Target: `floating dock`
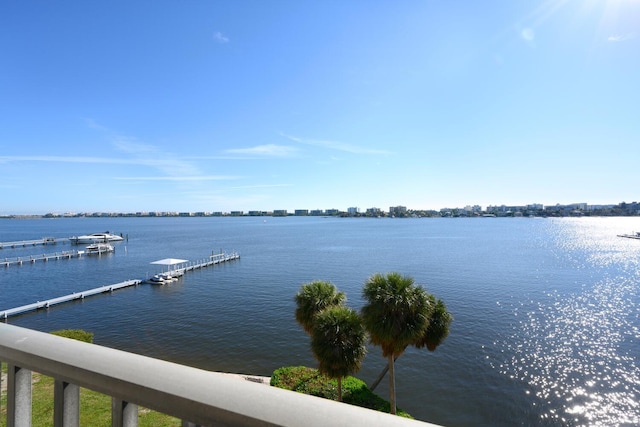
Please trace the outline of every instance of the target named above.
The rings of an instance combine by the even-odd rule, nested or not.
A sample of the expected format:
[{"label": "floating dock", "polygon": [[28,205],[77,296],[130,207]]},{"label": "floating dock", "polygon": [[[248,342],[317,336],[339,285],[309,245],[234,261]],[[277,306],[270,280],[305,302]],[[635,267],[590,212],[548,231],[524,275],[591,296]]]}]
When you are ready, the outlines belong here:
[{"label": "floating dock", "polygon": [[75,300],[83,299],[86,297],[109,292],[127,287],[138,285],[143,282],[139,280],[128,280],[128,281],[106,286],[104,286],[60,297],[34,303],[7,310],[0,311],[0,319],[5,319],[8,317],[39,309],[48,308],[51,306]]},{"label": "floating dock", "polygon": [[[77,300],[81,300],[89,296],[112,292],[116,290],[139,285],[145,283],[151,283],[146,279],[133,279],[111,285],[103,286],[47,300],[25,305],[7,310],[0,310],[0,319],[6,319],[10,316],[18,315],[27,312],[36,310],[49,308],[50,306],[72,301]],[[179,268],[174,268],[166,273],[174,277],[181,276],[186,272],[195,270],[238,259],[241,258],[239,254],[234,252],[229,254],[223,253],[212,255],[208,258],[200,261],[190,262],[185,260],[181,263]],[[162,264],[165,265],[175,265],[173,264]]]},{"label": "floating dock", "polygon": [[211,255],[208,260],[203,260],[195,262],[185,267],[177,269],[177,271],[184,270],[184,272],[202,268],[230,261],[239,259],[240,255],[234,252],[229,254],[223,253]]},{"label": "floating dock", "polygon": [[32,255],[23,257],[4,258],[3,260],[0,260],[0,266],[8,267],[12,265],[21,265],[24,263],[34,263],[37,261],[44,261],[64,259],[80,258],[81,256],[86,255],[86,251],[75,250],[70,251],[65,251],[47,254]]},{"label": "floating dock", "polygon": [[54,245],[58,243],[65,243],[70,240],[67,238],[63,238],[45,237],[41,239],[19,241],[9,242],[0,242],[0,249],[9,248],[25,247],[29,246],[46,245]]}]

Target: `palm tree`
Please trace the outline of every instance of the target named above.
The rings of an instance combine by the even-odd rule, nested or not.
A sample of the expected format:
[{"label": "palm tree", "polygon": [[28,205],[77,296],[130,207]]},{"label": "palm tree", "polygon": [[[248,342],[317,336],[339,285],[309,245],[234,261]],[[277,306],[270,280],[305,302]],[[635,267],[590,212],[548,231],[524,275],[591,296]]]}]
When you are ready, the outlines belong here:
[{"label": "palm tree", "polygon": [[454,317],[447,311],[446,306],[443,301],[430,294],[428,296],[431,307],[429,319],[429,325],[423,336],[413,345],[417,348],[422,348],[426,346],[429,351],[433,351],[445,340],[449,333],[450,325]]},{"label": "palm tree", "polygon": [[429,325],[429,311],[430,307],[428,295],[424,289],[414,285],[413,278],[393,272],[386,275],[375,274],[366,281],[363,290],[363,296],[366,301],[365,305],[362,309],[362,315],[365,327],[369,334],[371,343],[378,345],[382,348],[383,357],[387,357],[388,361],[390,382],[390,410],[391,414],[396,414],[394,359],[401,355],[407,346],[415,343],[423,336]]},{"label": "palm tree", "polygon": [[295,316],[296,320],[309,335],[313,330],[315,316],[323,310],[331,306],[338,305],[342,305],[346,300],[346,295],[338,290],[334,285],[328,282],[320,281],[315,281],[303,285],[295,297],[297,307],[295,311]]},{"label": "palm tree", "polygon": [[[428,293],[428,298],[430,302],[430,306],[429,325],[424,333],[413,345],[419,349],[426,346],[429,351],[433,351],[445,340],[449,333],[449,330],[453,317],[447,310],[443,301]],[[378,376],[369,387],[372,392],[375,389],[389,370],[389,365],[387,364]],[[398,359],[395,356],[394,361]]]},{"label": "palm tree", "polygon": [[366,338],[362,320],[356,311],[343,306],[332,306],[319,313],[315,319],[312,335],[311,347],[314,354],[319,363],[319,371],[331,378],[338,379],[338,400],[342,402],[342,378],[357,372],[366,353]]}]

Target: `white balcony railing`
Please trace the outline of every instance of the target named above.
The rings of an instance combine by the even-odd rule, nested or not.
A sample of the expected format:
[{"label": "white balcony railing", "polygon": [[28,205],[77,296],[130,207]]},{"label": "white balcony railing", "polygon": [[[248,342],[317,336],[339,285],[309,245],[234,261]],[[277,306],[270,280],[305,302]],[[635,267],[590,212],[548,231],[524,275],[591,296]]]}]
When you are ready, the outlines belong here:
[{"label": "white balcony railing", "polygon": [[184,426],[231,426],[280,425],[313,427],[318,426],[428,426],[429,424],[302,394],[237,379],[227,375],[198,369],[135,354],[73,340],[6,324],[0,322],[0,362],[6,362],[8,368],[7,383],[7,427],[31,426],[31,372],[37,372],[54,378],[54,426],[79,426],[79,387],[91,389],[112,397],[112,426],[137,426],[138,405],[179,418]]}]

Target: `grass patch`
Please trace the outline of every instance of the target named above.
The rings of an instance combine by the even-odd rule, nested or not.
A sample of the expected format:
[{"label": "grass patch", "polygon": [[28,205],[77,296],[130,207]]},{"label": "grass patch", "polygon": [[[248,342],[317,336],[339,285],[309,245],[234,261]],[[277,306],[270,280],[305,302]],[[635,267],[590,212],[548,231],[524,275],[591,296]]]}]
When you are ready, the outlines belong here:
[{"label": "grass patch", "polygon": [[[316,369],[302,366],[296,367],[286,367],[280,368],[273,372],[271,379],[271,385],[277,387],[298,392],[333,400],[337,400],[338,393],[337,384],[337,380],[331,379],[322,374]],[[373,393],[363,381],[352,376],[348,376],[342,380],[343,392],[343,403],[350,404],[387,413],[390,411],[390,402]],[[397,407],[397,415],[409,418],[413,418],[407,413]]]},{"label": "grass patch", "polygon": [[93,343],[93,333],[82,330],[76,329],[67,329],[63,330],[49,332],[54,335],[72,339],[88,343]]}]

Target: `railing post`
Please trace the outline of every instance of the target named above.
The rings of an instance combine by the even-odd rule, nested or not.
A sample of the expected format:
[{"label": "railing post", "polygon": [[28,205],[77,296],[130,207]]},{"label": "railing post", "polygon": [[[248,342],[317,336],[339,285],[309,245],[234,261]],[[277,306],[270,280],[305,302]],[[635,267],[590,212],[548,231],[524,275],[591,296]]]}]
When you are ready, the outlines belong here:
[{"label": "railing post", "polygon": [[18,367],[10,363],[8,367],[7,392],[7,427],[27,427],[31,426],[32,399],[32,371]]},{"label": "railing post", "polygon": [[[3,378],[2,369],[3,363],[1,359],[0,362],[0,416],[3,412],[2,411],[2,376]],[[0,250],[2,248],[1,244],[0,246]]]},{"label": "railing post", "polygon": [[112,427],[137,427],[138,423],[138,405],[112,397]]},{"label": "railing post", "polygon": [[79,427],[79,417],[80,409],[79,398],[80,400],[79,386],[59,380],[55,380],[54,389],[54,427]]}]

